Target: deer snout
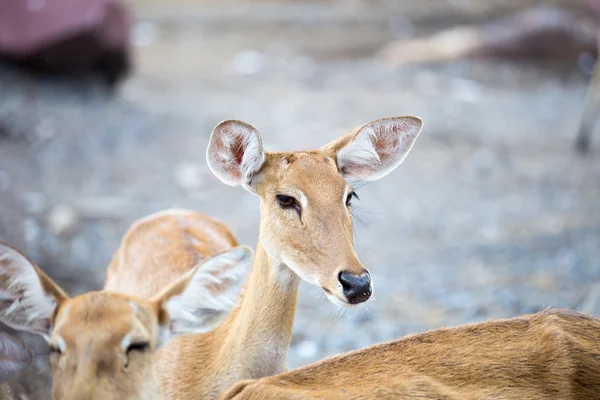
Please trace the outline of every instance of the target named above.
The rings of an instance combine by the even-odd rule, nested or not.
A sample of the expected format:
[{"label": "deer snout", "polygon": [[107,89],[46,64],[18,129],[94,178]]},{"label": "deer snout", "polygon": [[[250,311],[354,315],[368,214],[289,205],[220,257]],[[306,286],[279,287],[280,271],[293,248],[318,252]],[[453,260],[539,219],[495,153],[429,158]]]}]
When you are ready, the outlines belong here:
[{"label": "deer snout", "polygon": [[358,275],[349,271],[340,271],[338,278],[342,286],[343,293],[347,300],[351,304],[358,304],[364,302],[369,299],[372,293],[371,280],[370,274],[365,270]]}]

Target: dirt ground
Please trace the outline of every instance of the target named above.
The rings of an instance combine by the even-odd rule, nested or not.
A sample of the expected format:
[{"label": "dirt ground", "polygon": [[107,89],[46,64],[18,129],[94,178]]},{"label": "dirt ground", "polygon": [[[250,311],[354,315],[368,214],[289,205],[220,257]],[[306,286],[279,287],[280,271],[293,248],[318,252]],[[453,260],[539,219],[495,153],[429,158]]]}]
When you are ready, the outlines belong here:
[{"label": "dirt ground", "polygon": [[[358,310],[341,313],[317,289],[302,283],[289,359],[290,369],[327,356],[436,327],[517,315],[549,307],[565,307],[600,314],[600,133],[589,155],[583,158],[573,151],[574,135],[582,108],[588,78],[574,64],[565,72],[546,67],[491,61],[457,61],[442,65],[387,69],[371,57],[387,41],[483,17],[460,9],[464,1],[394,2],[354,2],[185,2],[135,2],[135,72],[112,97],[95,83],[32,78],[7,66],[0,66],[0,239],[21,247],[73,295],[101,287],[108,260],[128,226],[137,218],[171,206],[197,209],[228,223],[243,244],[256,245],[258,229],[258,199],[241,189],[225,186],[210,173],[203,157],[213,125],[224,119],[243,119],[261,131],[267,151],[317,148],[354,126],[385,116],[412,114],[422,117],[426,125],[411,154],[399,169],[382,180],[361,189],[356,240],[359,255],[372,272],[376,296]],[[39,370],[45,368],[44,348],[40,345]],[[27,377],[32,386],[37,372]]]}]

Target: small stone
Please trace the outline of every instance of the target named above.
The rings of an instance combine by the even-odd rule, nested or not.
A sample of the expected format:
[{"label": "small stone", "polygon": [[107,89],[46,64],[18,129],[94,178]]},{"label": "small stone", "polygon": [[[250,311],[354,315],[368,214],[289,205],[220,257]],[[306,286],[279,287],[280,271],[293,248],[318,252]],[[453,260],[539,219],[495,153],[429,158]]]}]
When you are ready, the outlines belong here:
[{"label": "small stone", "polygon": [[198,189],[202,186],[203,182],[202,173],[201,169],[197,165],[191,164],[181,164],[176,167],[174,173],[174,177],[178,185],[182,188],[186,190],[191,190]]},{"label": "small stone", "polygon": [[589,76],[593,75],[594,68],[597,61],[593,55],[587,52],[584,52],[579,55],[577,63],[579,68],[585,75]]},{"label": "small stone", "polygon": [[50,230],[56,235],[60,235],[72,229],[77,223],[78,218],[77,214],[73,208],[67,205],[58,205],[52,210],[48,216],[48,221]]}]

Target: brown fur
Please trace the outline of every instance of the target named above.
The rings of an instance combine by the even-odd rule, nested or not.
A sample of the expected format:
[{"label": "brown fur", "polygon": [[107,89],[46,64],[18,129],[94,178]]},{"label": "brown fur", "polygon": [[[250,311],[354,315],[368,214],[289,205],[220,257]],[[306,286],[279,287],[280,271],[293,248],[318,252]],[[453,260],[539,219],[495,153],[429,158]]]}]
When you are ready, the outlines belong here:
[{"label": "brown fur", "polygon": [[[149,301],[115,293],[99,292],[91,292],[67,301],[61,304],[55,317],[52,338],[62,338],[66,345],[66,351],[60,356],[54,353],[50,356],[54,373],[53,397],[57,399],[160,399],[160,389],[155,375],[152,350],[157,344],[159,307]],[[147,351],[134,351],[127,355],[121,345],[123,338],[129,334],[133,336],[135,342],[151,342],[151,348]],[[136,303],[139,311],[135,312],[131,305],[132,300]]]},{"label": "brown fur", "polygon": [[539,313],[506,320],[498,320],[441,329],[409,336],[400,340],[378,345],[325,360],[297,370],[271,377],[240,382],[223,395],[222,399],[248,400],[271,399],[478,399],[513,399],[517,400],[552,399],[597,399],[600,395],[600,320],[584,314],[567,310],[549,310]]},{"label": "brown fur", "polygon": [[238,241],[225,225],[203,214],[192,211],[175,209],[153,214],[135,222],[125,234],[119,247],[115,253],[107,270],[104,289],[145,298],[149,298],[206,259],[230,248],[238,245]]}]

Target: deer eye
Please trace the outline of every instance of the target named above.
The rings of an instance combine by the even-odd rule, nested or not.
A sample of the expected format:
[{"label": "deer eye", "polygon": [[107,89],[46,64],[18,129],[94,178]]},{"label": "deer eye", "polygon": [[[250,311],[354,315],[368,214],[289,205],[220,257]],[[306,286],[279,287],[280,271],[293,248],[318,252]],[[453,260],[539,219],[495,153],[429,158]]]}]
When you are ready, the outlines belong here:
[{"label": "deer eye", "polygon": [[359,199],[358,195],[354,191],[350,193],[349,193],[346,199],[346,206],[350,207],[351,205],[352,198],[355,197],[357,199]]},{"label": "deer eye", "polygon": [[295,209],[298,214],[298,216],[301,216],[301,207],[297,200],[293,197],[284,195],[278,195],[277,194],[276,199],[280,207],[284,209]]},{"label": "deer eye", "polygon": [[276,198],[278,203],[280,207],[285,208],[291,208],[297,206],[297,202],[296,201],[293,197],[284,195],[277,195]]},{"label": "deer eye", "polygon": [[127,348],[126,352],[129,353],[133,351],[142,352],[148,350],[150,346],[149,342],[141,342],[137,343],[133,343]]},{"label": "deer eye", "polygon": [[54,344],[50,344],[49,346],[50,354],[53,355],[61,355],[62,353],[62,351],[59,346]]}]

